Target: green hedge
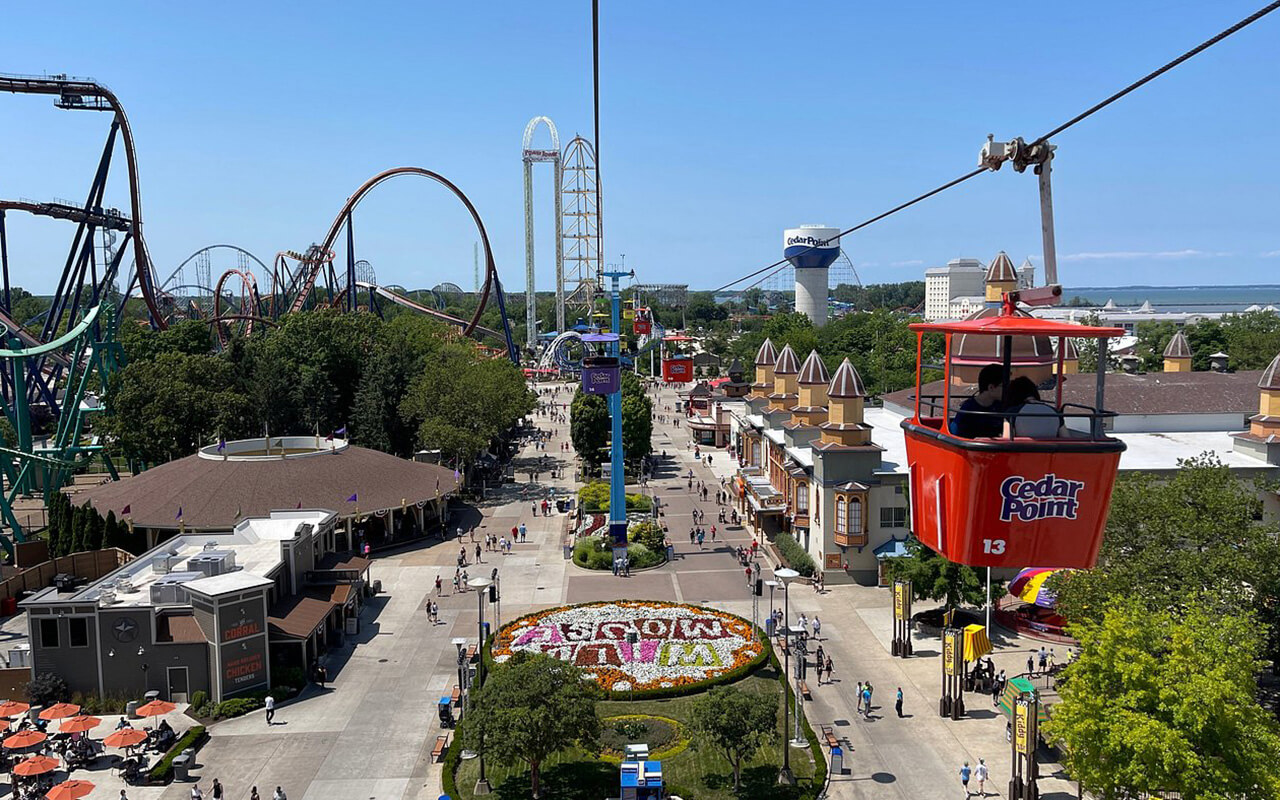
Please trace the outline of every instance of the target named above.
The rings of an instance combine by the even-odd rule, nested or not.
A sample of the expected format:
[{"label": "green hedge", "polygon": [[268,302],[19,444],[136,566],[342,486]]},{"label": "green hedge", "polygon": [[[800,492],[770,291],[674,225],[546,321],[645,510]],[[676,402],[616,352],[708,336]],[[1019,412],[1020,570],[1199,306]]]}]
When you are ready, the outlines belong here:
[{"label": "green hedge", "polygon": [[[573,560],[576,565],[584,568],[596,570],[611,570],[613,557],[612,548],[603,537],[585,537],[574,544]],[[665,560],[665,551],[654,552],[640,543],[632,542],[627,547],[632,569],[641,569],[661,565]]]},{"label": "green hedge", "polygon": [[805,577],[812,577],[815,572],[815,564],[811,556],[790,534],[783,532],[778,532],[775,538],[775,543],[782,558],[787,565]]},{"label": "green hedge", "polygon": [[442,782],[442,789],[444,794],[452,798],[460,798],[461,795],[456,786],[456,772],[459,767],[461,748],[460,740],[455,730],[445,754],[443,765]]},{"label": "green hedge", "polygon": [[[608,512],[610,505],[610,486],[608,482],[597,480],[589,483],[578,490],[578,501],[583,510],[587,512]],[[638,493],[625,495],[626,503],[626,511],[631,512],[652,512],[652,502],[650,496]]]},{"label": "green hedge", "polygon": [[166,783],[172,778],[174,758],[181,754],[184,749],[197,746],[202,743],[206,737],[206,728],[198,725],[192,727],[181,737],[174,744],[148,773],[149,780],[153,783]]}]

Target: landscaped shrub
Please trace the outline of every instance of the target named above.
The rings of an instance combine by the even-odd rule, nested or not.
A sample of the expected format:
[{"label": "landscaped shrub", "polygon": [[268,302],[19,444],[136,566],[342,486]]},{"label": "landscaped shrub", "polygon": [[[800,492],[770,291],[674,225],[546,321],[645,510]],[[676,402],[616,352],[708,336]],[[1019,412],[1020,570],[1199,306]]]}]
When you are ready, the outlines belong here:
[{"label": "landscaped shrub", "polygon": [[[591,482],[579,489],[578,494],[579,505],[587,512],[595,512],[608,511],[610,507],[610,486],[608,482],[596,480]],[[652,512],[652,501],[646,494],[626,494],[626,508],[628,512]]]},{"label": "landscaped shrub", "polygon": [[82,713],[91,715],[112,714],[123,714],[127,708],[128,698],[121,696],[100,696],[92,693],[84,694],[77,692],[71,694],[70,702],[77,705],[81,706]]},{"label": "landscaped shrub", "polygon": [[149,779],[154,783],[165,783],[171,779],[173,772],[172,762],[184,749],[195,747],[205,739],[205,727],[197,725],[192,727],[181,737],[174,744],[148,773]]},{"label": "landscaped shrub", "polygon": [[629,527],[628,534],[629,540],[644,546],[653,552],[665,552],[665,535],[660,525],[656,523],[647,521],[633,524]]},{"label": "landscaped shrub", "polygon": [[[579,538],[574,547],[573,556],[574,563],[581,567],[598,570],[611,570],[613,561],[612,548],[604,537],[592,537]],[[628,555],[632,569],[640,569],[660,565],[665,559],[665,549],[651,550],[643,545],[633,542],[628,545]]]},{"label": "landscaped shrub", "polygon": [[241,716],[264,707],[264,698],[255,696],[247,696],[227,700],[217,704],[213,715],[216,720]]},{"label": "landscaped shrub", "polygon": [[69,696],[69,689],[64,679],[52,672],[44,672],[35,676],[26,686],[26,695],[33,704],[40,705],[46,705],[58,702]]},{"label": "landscaped shrub", "polygon": [[192,694],[190,705],[192,709],[200,709],[208,703],[209,699],[208,693],[202,690],[198,690]]},{"label": "landscaped shrub", "polygon": [[775,543],[782,558],[790,568],[795,570],[805,577],[813,577],[815,570],[815,565],[811,556],[789,533],[779,532],[775,538]]}]

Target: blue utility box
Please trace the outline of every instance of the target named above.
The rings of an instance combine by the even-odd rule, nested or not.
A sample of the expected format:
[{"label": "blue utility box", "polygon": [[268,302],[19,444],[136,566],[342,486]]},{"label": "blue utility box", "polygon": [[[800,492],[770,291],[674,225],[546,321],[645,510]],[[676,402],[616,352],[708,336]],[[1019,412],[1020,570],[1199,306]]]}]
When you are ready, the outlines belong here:
[{"label": "blue utility box", "polygon": [[623,761],[620,766],[621,800],[662,800],[666,797],[663,787],[662,767],[660,761]]}]

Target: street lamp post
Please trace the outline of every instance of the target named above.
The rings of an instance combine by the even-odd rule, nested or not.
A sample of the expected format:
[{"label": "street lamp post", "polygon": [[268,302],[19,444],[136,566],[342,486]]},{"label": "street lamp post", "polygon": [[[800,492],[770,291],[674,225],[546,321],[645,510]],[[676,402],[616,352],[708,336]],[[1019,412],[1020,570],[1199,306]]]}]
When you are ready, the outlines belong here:
[{"label": "street lamp post", "polygon": [[[477,689],[482,688],[484,680],[484,649],[486,641],[484,626],[484,602],[487,589],[494,584],[492,580],[482,577],[478,577],[468,580],[468,586],[475,591],[477,596],[478,612],[479,662],[477,674]],[[479,745],[479,776],[472,794],[479,795],[487,795],[493,791],[486,777],[483,749],[483,733]],[[472,708],[474,710],[475,701],[473,697]]]},{"label": "street lamp post", "polygon": [[[775,578],[782,584],[784,592],[784,641],[786,645],[784,649],[784,688],[789,676],[789,656],[791,645],[786,639],[789,634],[789,594],[788,587],[791,581],[800,576],[798,572],[789,568],[783,568],[774,571]],[[778,783],[785,785],[795,785],[795,779],[791,771],[789,763],[789,744],[786,739],[787,735],[789,706],[785,688],[783,694],[784,716],[784,724],[782,728],[784,764],[778,775]]]},{"label": "street lamp post", "polygon": [[459,697],[459,716],[462,716],[466,708],[466,677],[464,671],[465,659],[464,652],[467,640],[461,637],[456,637],[451,640],[457,650],[458,681]]}]

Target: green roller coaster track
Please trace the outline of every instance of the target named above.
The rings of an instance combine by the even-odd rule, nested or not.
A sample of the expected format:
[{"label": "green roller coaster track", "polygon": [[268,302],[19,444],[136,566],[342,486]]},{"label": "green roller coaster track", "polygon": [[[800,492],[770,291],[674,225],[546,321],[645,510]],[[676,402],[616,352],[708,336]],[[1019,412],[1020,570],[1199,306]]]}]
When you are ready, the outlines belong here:
[{"label": "green roller coaster track", "polygon": [[[123,365],[123,352],[116,338],[117,322],[114,311],[107,302],[89,309],[78,323],[51,341],[27,347],[11,332],[6,338],[8,348],[0,348],[0,359],[13,380],[11,400],[5,407],[5,415],[13,429],[16,441],[8,442],[0,434],[0,471],[5,481],[0,497],[0,522],[6,530],[0,537],[0,546],[12,555],[15,542],[27,541],[29,533],[19,521],[13,506],[18,499],[42,493],[47,507],[54,494],[68,484],[74,471],[86,467],[95,456],[100,457],[112,479],[119,478],[115,467],[100,445],[85,441],[84,425],[88,416],[101,410],[104,406],[85,407],[83,401],[89,391],[94,390],[100,398],[106,396],[109,375]],[[63,394],[62,410],[53,433],[38,444],[34,442],[27,388],[29,370],[38,369],[47,355],[60,353],[69,357],[69,365],[58,383]]]}]

